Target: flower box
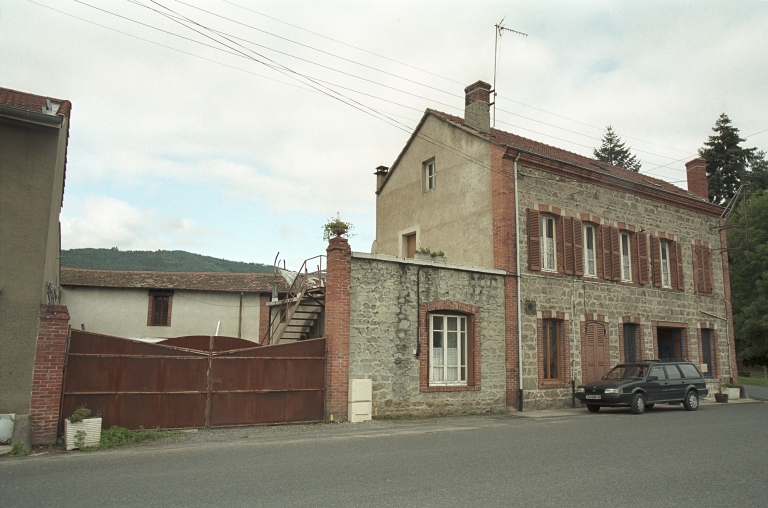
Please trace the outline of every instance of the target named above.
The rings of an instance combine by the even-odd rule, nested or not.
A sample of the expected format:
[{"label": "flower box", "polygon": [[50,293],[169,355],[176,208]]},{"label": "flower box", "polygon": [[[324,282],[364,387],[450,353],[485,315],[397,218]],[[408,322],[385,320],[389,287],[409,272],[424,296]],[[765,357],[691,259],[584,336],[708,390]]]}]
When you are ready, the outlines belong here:
[{"label": "flower box", "polygon": [[88,418],[76,423],[69,422],[69,419],[65,419],[64,437],[66,446],[66,450],[72,450],[78,448],[76,444],[78,430],[85,432],[83,446],[88,446],[99,445],[102,427],[102,418]]}]

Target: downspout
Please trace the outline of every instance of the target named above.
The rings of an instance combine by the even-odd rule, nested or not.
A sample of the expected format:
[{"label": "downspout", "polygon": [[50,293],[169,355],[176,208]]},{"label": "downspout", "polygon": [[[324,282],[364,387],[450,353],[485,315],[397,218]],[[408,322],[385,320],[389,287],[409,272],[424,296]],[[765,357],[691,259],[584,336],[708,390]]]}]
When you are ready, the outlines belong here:
[{"label": "downspout", "polygon": [[417,329],[417,346],[415,350],[415,355],[418,359],[420,355],[420,299],[420,272],[423,266],[419,266],[417,269],[417,285],[416,289],[417,297],[417,313],[416,317]]},{"label": "downspout", "polygon": [[513,164],[514,184],[514,203],[516,251],[516,271],[517,319],[518,353],[518,410],[522,412],[523,408],[522,367],[522,339],[521,335],[522,329],[521,306],[520,246],[519,231],[520,233],[519,218],[518,185],[518,161],[522,153],[519,150]]}]

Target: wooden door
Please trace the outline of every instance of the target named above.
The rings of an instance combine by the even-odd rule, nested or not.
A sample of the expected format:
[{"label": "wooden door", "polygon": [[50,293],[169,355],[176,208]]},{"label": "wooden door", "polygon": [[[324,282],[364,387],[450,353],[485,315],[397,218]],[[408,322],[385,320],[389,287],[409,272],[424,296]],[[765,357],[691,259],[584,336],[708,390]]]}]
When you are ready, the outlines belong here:
[{"label": "wooden door", "polygon": [[582,353],[583,374],[582,383],[587,384],[601,379],[607,373],[607,368],[608,346],[604,323],[600,322],[590,322],[586,324],[586,340],[585,349]]},{"label": "wooden door", "polygon": [[417,234],[413,233],[406,236],[406,258],[414,258],[416,250],[416,235]]}]

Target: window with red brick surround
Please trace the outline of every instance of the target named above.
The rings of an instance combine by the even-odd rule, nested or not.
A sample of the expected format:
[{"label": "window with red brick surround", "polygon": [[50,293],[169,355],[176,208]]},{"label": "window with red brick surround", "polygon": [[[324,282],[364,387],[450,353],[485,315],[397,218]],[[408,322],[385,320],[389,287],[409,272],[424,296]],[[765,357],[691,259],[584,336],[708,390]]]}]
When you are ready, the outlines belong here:
[{"label": "window with red brick surround", "polygon": [[635,334],[635,341],[636,361],[642,361],[646,360],[646,353],[643,332],[643,327],[640,323],[640,317],[623,316],[622,321],[618,328],[619,344],[619,362],[623,364],[626,360],[625,355],[624,324],[632,324],[636,325]]},{"label": "window with red brick surround", "polygon": [[171,326],[171,313],[172,307],[173,291],[163,290],[149,290],[148,320],[147,323],[148,326]]},{"label": "window with red brick surround", "polygon": [[[420,351],[419,355],[420,371],[420,392],[480,391],[481,387],[481,346],[480,309],[476,306],[454,301],[435,301],[420,304],[419,313],[419,341]],[[467,378],[466,385],[440,385],[430,386],[429,382],[430,362],[430,318],[431,314],[450,315],[459,315],[466,318],[466,356]]]},{"label": "window with red brick surround", "polygon": [[542,311],[542,318],[537,319],[537,334],[538,342],[537,351],[538,385],[540,389],[553,388],[564,388],[570,386],[571,378],[571,351],[569,329],[569,321],[564,319],[564,313],[560,312]]}]

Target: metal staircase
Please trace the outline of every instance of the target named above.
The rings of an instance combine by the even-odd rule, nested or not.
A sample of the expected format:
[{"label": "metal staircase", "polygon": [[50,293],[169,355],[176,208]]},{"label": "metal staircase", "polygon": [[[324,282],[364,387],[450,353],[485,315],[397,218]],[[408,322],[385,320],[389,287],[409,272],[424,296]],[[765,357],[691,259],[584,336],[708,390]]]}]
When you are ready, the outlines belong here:
[{"label": "metal staircase", "polygon": [[[321,255],[305,260],[298,272],[291,272],[280,268],[277,259],[274,268],[278,285],[283,287],[276,292],[283,293],[284,298],[269,303],[267,308],[270,309],[270,324],[259,344],[270,345],[299,341],[324,336],[325,280],[325,256]],[[315,267],[311,273],[308,269],[311,264]]]}]

